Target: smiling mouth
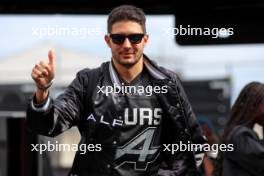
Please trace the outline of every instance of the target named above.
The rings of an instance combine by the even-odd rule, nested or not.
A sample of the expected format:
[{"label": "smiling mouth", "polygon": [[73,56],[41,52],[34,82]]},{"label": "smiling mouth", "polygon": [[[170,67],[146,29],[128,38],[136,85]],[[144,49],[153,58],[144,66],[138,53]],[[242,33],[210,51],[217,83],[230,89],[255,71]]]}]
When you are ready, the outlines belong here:
[{"label": "smiling mouth", "polygon": [[133,53],[124,53],[120,55],[122,56],[121,57],[124,59],[131,59],[133,57]]},{"label": "smiling mouth", "polygon": [[135,53],[133,53],[120,53],[123,55],[131,55]]},{"label": "smiling mouth", "polygon": [[122,53],[121,55],[124,57],[130,57],[134,55],[134,53]]}]

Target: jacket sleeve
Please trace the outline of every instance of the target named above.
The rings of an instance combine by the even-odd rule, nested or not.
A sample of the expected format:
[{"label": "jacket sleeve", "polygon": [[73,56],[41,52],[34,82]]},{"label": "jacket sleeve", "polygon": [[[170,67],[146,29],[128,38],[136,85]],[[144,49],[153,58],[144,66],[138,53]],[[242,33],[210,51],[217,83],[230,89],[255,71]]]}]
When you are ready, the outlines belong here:
[{"label": "jacket sleeve", "polygon": [[[169,160],[167,159],[166,158],[167,162],[162,164],[159,171],[159,175],[162,176],[172,175],[173,176],[183,176],[196,175],[197,171],[196,167],[200,166],[203,160],[204,154],[202,147],[199,151],[195,151],[191,154],[192,151],[186,152],[179,152],[175,155],[171,156]],[[179,99],[180,104],[185,121],[183,121],[183,124],[185,124],[184,130],[181,126],[181,131],[179,135],[188,133],[189,137],[191,137],[187,140],[191,140],[191,143],[196,144],[205,144],[208,142],[207,141],[198,122],[187,97],[180,81],[176,74],[173,73],[173,76],[176,86],[175,88]],[[174,109],[177,111],[178,108],[171,107],[170,109]],[[193,160],[195,160],[195,163],[193,163]]]},{"label": "jacket sleeve", "polygon": [[81,75],[81,72],[78,72],[76,78],[72,82],[67,88],[64,93],[60,95],[55,99],[52,99],[50,96],[44,106],[46,107],[38,108],[34,107],[34,99],[35,95],[30,101],[27,107],[27,124],[30,130],[38,134],[53,137],[59,134],[77,124],[79,120],[82,115],[83,109],[83,103],[84,93],[83,88],[84,80]]},{"label": "jacket sleeve", "polygon": [[[185,118],[186,120],[187,129],[189,132],[191,138],[191,142],[194,144],[207,144],[208,142],[202,130],[194,112],[182,85],[180,80],[177,75],[175,75],[175,79],[177,87],[176,88],[180,98],[180,100]],[[197,168],[198,167],[202,164],[205,153],[203,150],[203,148],[200,148],[196,151],[194,151],[194,155],[196,163]]]},{"label": "jacket sleeve", "polygon": [[253,176],[257,176],[264,175],[264,146],[263,141],[259,140],[256,134],[251,130],[245,127],[242,127],[242,128],[238,130],[232,135],[228,141],[228,143],[233,144],[234,149],[233,151],[225,152],[224,155],[227,159],[235,163],[242,168],[251,175]]},{"label": "jacket sleeve", "polygon": [[190,103],[182,85],[179,78],[176,75],[175,81],[176,79],[177,87],[178,88],[176,88],[179,94],[181,105],[182,103],[184,114],[186,119],[187,125],[187,127],[191,136],[192,142],[192,143],[199,144],[203,144],[207,143],[207,139],[205,137],[198,121],[194,113]]}]

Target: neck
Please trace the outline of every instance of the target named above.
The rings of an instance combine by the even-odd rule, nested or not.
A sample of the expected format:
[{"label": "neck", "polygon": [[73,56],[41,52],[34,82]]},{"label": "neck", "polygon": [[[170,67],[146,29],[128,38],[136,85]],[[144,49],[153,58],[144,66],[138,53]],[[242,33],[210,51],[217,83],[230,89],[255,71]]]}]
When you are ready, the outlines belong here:
[{"label": "neck", "polygon": [[143,55],[138,62],[132,66],[131,67],[127,67],[120,64],[113,59],[112,58],[113,62],[113,63],[118,73],[122,79],[129,83],[138,75],[142,72],[143,68]]}]

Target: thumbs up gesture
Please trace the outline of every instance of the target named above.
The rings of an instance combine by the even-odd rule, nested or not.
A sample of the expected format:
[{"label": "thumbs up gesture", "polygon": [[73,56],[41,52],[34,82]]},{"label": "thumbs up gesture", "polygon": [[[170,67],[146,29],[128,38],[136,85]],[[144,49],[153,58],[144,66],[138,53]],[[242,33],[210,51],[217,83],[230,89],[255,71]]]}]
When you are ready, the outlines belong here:
[{"label": "thumbs up gesture", "polygon": [[41,61],[37,64],[36,64],[32,70],[31,74],[32,78],[35,82],[38,88],[38,89],[42,90],[46,90],[50,87],[55,76],[55,69],[54,58],[54,54],[53,50],[50,50],[48,54],[49,61],[48,63],[43,61]]}]

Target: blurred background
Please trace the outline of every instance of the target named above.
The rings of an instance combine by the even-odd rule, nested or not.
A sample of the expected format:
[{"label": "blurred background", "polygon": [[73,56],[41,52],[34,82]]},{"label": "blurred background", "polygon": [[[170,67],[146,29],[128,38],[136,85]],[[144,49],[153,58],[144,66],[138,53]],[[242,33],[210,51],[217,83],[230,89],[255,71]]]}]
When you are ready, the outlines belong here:
[{"label": "blurred background", "polygon": [[[0,5],[0,176],[22,175],[31,176],[53,175],[57,176],[66,175],[70,168],[74,157],[74,152],[49,152],[41,155],[36,152],[29,152],[30,143],[46,143],[50,141],[62,143],[78,143],[80,138],[79,133],[75,127],[55,138],[36,136],[25,130],[25,109],[29,99],[33,94],[35,87],[30,75],[33,66],[41,60],[48,60],[47,56],[49,49],[53,49],[55,53],[56,73],[55,83],[51,90],[51,96],[57,97],[74,78],[78,70],[86,67],[95,68],[105,61],[109,61],[111,56],[110,50],[104,42],[104,36],[106,32],[106,25],[107,15],[113,7],[123,4],[133,4],[143,8],[147,15],[147,32],[150,36],[148,45],[145,50],[145,54],[162,66],[166,67],[179,74],[195,112],[207,135],[213,138],[211,143],[217,143],[222,133],[228,118],[228,113],[233,102],[244,85],[251,81],[257,81],[264,82],[264,29],[262,25],[264,16],[261,12],[264,4],[258,1],[252,1],[220,2],[207,4],[203,3],[179,3],[173,4],[167,0],[157,3],[146,1],[142,4],[138,1],[133,2],[118,1],[112,3],[101,0],[97,2],[86,2],[78,0],[74,2],[55,5],[60,1],[49,2],[40,0],[39,4],[28,1],[22,4],[10,1],[3,1]],[[218,28],[233,28],[233,35],[228,34],[225,30],[203,35],[176,35],[176,27],[209,29]],[[258,127],[258,132],[262,136],[262,129]],[[202,174],[208,176],[203,171]]]}]

